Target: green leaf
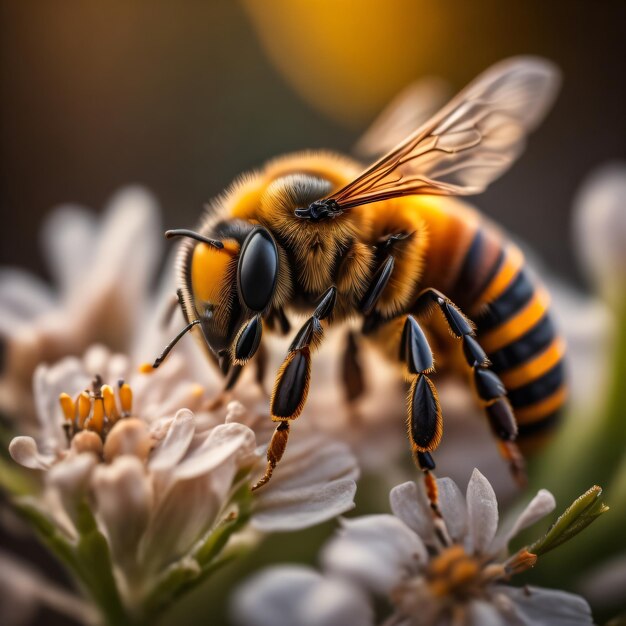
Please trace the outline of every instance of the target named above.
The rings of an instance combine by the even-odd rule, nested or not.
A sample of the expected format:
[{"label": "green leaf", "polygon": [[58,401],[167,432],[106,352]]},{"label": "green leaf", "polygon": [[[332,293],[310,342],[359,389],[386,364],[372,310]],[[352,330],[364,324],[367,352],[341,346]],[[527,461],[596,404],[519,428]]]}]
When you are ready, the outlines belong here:
[{"label": "green leaf", "polygon": [[37,482],[32,477],[31,473],[27,470],[19,466],[11,459],[6,459],[0,456],[0,488],[14,496],[24,496],[33,494],[37,492],[38,488]]},{"label": "green leaf", "polygon": [[35,501],[30,498],[15,498],[14,503],[16,510],[35,530],[40,539],[62,563],[72,571],[76,573],[78,566],[74,546],[66,536],[61,533],[57,527],[48,517],[44,512],[39,509]]},{"label": "green leaf", "polygon": [[579,533],[602,514],[608,511],[608,507],[599,500],[602,490],[599,486],[594,486],[574,501],[550,528],[543,537],[528,547],[528,551],[538,556],[546,553],[569,540]]}]

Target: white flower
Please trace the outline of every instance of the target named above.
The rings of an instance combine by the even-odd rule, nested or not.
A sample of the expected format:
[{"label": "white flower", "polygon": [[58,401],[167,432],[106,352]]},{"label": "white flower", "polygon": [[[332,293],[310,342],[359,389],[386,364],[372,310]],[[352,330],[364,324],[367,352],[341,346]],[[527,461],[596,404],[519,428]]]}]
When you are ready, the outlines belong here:
[{"label": "white flower", "polygon": [[[391,615],[384,625],[499,625],[572,626],[592,623],[589,607],[582,598],[564,592],[534,588],[517,589],[506,584],[512,575],[533,565],[537,557],[523,549],[508,558],[506,551],[509,541],[521,530],[533,524],[553,510],[556,502],[549,492],[541,490],[514,521],[498,531],[498,509],[494,491],[484,476],[475,469],[464,498],[456,484],[446,477],[437,481],[443,521],[434,518],[421,483],[407,482],[393,489],[390,498],[393,515],[374,515],[344,520],[339,534],[328,543],[322,553],[323,576],[308,570],[300,571],[297,576],[285,568],[273,568],[254,577],[237,592],[232,603],[235,616],[245,626],[293,625],[341,626],[347,613],[355,616],[349,623],[356,626],[373,624],[373,602],[387,601]],[[280,612],[272,611],[275,605],[280,605]],[[306,575],[309,579],[305,587],[302,581]]]},{"label": "white flower", "polygon": [[15,268],[0,268],[0,338],[5,354],[0,377],[0,409],[12,415],[19,414],[21,421],[34,414],[30,390],[32,375],[37,365],[43,362],[52,363],[67,355],[81,355],[91,344],[100,342],[112,349],[130,353],[142,336],[141,329],[146,326],[146,317],[155,306],[149,300],[151,285],[162,251],[160,222],[156,205],[151,195],[139,187],[128,187],[114,195],[102,218],[98,219],[91,211],[72,205],[61,206],[52,213],[44,225],[42,239],[47,267],[56,283],[54,290],[34,276]]},{"label": "white flower", "polygon": [[622,162],[614,162],[603,165],[590,174],[579,191],[574,204],[574,222],[576,241],[587,273],[602,296],[610,303],[624,305],[618,300],[625,297],[626,283],[626,164]]},{"label": "white flower", "polygon": [[[37,369],[35,389],[41,424],[40,437],[16,437],[10,444],[10,453],[19,464],[45,472],[45,485],[41,497],[22,500],[22,504],[51,522],[72,550],[84,538],[85,505],[104,535],[112,557],[118,587],[125,605],[138,611],[146,602],[159,604],[152,596],[163,585],[169,585],[173,569],[188,579],[196,578],[222,553],[213,549],[214,537],[223,534],[233,542],[247,529],[259,532],[300,529],[325,521],[352,508],[358,473],[355,460],[344,444],[326,441],[322,436],[300,438],[288,451],[274,481],[253,495],[249,489],[264,469],[262,439],[245,422],[260,422],[235,401],[219,412],[201,411],[201,404],[207,400],[205,389],[189,381],[177,354],[151,375],[127,373],[126,381],[107,386],[128,371],[126,359],[95,346],[80,360],[69,356],[53,367],[41,366]],[[197,412],[177,408],[185,405],[196,408]],[[92,381],[94,370],[101,376]]]}]

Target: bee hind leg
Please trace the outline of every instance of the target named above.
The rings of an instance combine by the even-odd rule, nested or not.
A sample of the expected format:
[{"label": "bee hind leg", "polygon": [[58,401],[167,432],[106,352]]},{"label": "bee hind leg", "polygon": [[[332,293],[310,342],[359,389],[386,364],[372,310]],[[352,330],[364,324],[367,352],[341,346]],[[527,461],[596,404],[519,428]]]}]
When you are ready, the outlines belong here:
[{"label": "bee hind leg", "polygon": [[500,454],[509,465],[512,476],[521,487],[526,485],[526,474],[524,460],[515,441],[517,434],[517,423],[510,404],[506,396],[506,388],[498,376],[490,367],[490,363],[485,352],[476,339],[473,324],[452,301],[435,289],[425,289],[418,297],[415,307],[416,314],[428,314],[433,308],[439,308],[445,319],[452,336],[462,341],[463,353],[467,364],[471,371],[473,386],[490,425],[492,432],[497,439]]},{"label": "bee hind leg", "polygon": [[311,354],[321,343],[323,336],[323,328],[321,322],[331,316],[336,300],[336,288],[333,286],[327,290],[310,318],[303,324],[289,347],[288,353],[277,374],[270,402],[271,420],[278,423],[267,448],[267,466],[264,474],[258,482],[252,487],[253,491],[268,483],[286,448],[290,429],[290,422],[299,417],[305,405],[309,390],[311,370]]},{"label": "bee hind leg", "polygon": [[407,433],[411,446],[414,461],[423,474],[426,491],[432,510],[436,517],[441,518],[437,487],[433,472],[436,467],[431,453],[439,446],[443,432],[443,418],[436,388],[429,376],[435,370],[432,350],[421,327],[412,315],[406,315],[400,345],[400,358],[406,367],[410,383],[410,388],[407,401]]}]

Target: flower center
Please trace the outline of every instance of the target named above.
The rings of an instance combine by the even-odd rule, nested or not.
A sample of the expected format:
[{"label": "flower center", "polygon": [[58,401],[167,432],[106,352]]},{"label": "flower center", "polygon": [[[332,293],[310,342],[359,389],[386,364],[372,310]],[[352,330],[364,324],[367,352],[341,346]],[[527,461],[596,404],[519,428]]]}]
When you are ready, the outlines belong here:
[{"label": "flower center", "polygon": [[456,544],[446,549],[430,561],[425,573],[428,586],[434,596],[443,597],[452,595],[465,597],[476,593],[482,585],[483,564],[473,556],[466,553],[461,545]]},{"label": "flower center", "polygon": [[131,387],[122,380],[118,381],[117,390],[107,384],[103,384],[101,376],[96,376],[92,384],[92,389],[83,391],[73,398],[68,393],[60,393],[59,400],[65,419],[64,428],[68,438],[68,443],[79,433],[85,431],[95,432],[104,440],[112,428],[120,419],[129,417],[132,411],[133,393]]}]

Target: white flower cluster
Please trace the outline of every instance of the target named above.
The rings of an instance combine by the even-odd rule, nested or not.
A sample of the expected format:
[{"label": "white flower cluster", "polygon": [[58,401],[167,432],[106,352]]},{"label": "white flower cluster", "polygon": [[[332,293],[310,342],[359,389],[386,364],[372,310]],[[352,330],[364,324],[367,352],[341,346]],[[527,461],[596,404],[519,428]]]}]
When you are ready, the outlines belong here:
[{"label": "white flower cluster", "polygon": [[529,587],[522,589],[506,585],[511,576],[533,565],[536,557],[523,549],[509,557],[506,551],[509,541],[518,533],[544,517],[555,508],[554,497],[542,489],[511,524],[498,532],[498,507],[493,488],[479,471],[475,470],[469,482],[465,499],[455,483],[446,477],[437,481],[444,524],[438,524],[421,484],[407,482],[392,489],[390,499],[393,515],[373,515],[343,520],[341,529],[322,551],[323,574],[300,566],[275,567],[259,574],[241,588],[232,601],[234,617],[243,626],[286,626],[296,624],[310,626],[371,626],[376,622],[374,608],[383,600],[389,607],[390,616],[384,622],[385,626],[519,626],[562,626],[589,625],[593,623],[589,606],[582,598],[564,592]]},{"label": "white flower cluster", "polygon": [[[263,533],[304,529],[352,510],[360,467],[402,476],[402,471],[387,466],[403,447],[402,389],[395,372],[369,360],[366,373],[370,391],[354,407],[342,402],[335,357],[341,336],[332,336],[320,353],[307,407],[273,481],[253,494],[250,489],[263,473],[265,449],[273,431],[263,390],[244,375],[236,393],[221,403],[221,379],[187,340],[152,374],[139,373],[138,363],[157,355],[172,334],[163,319],[174,287],[169,272],[154,294],[151,285],[160,254],[158,214],[151,196],[136,187],[118,193],[100,222],[84,210],[67,206],[54,213],[43,232],[49,267],[60,289],[56,296],[38,280],[18,270],[0,270],[0,335],[7,351],[0,382],[0,410],[13,418],[22,434],[11,441],[10,452],[17,464],[40,473],[41,487],[37,494],[20,497],[16,502],[87,591],[88,603],[42,581],[26,584],[31,572],[8,555],[0,557],[16,574],[7,589],[15,598],[35,598],[81,621],[94,622],[96,611],[108,623],[150,622],[178,593],[199,581],[241,549],[252,547]],[[244,626],[364,626],[380,622],[386,612],[384,626],[580,625],[592,623],[588,605],[582,598],[553,590],[509,587],[509,578],[534,564],[536,556],[523,550],[507,555],[511,537],[552,511],[555,498],[541,490],[516,520],[498,533],[498,507],[491,483],[476,469],[464,497],[452,479],[437,479],[442,518],[434,515],[421,483],[403,483],[391,491],[392,514],[342,519],[340,532],[323,548],[322,573],[302,566],[277,567],[253,577],[233,598],[234,617]],[[462,416],[437,458],[457,476],[466,476],[473,462],[466,453],[469,440],[497,482],[498,494],[512,489],[485,426],[468,420],[466,396],[448,392],[447,409]],[[285,347],[279,343],[269,360],[281,360]],[[616,211],[613,195],[604,201],[605,211]],[[598,273],[610,262],[603,258],[597,261]],[[596,228],[583,220],[580,229]]]}]

